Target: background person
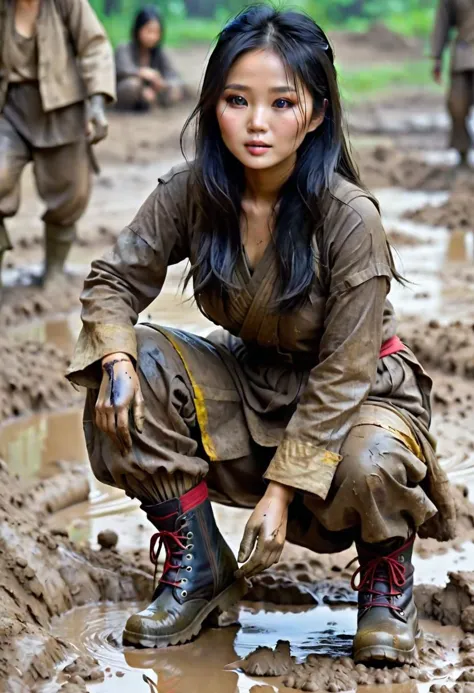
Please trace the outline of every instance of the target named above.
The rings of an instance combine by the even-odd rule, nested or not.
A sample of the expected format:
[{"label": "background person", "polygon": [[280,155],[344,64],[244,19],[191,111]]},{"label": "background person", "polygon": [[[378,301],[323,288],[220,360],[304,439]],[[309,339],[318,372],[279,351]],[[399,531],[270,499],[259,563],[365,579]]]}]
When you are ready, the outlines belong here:
[{"label": "background person", "polygon": [[468,168],[468,155],[472,142],[472,137],[469,130],[468,121],[471,108],[474,102],[474,3],[466,0],[439,0],[435,24],[432,36],[432,53],[434,60],[433,75],[436,82],[441,84],[442,59],[443,53],[450,37],[450,31],[454,30],[456,34],[453,44],[450,68],[450,85],[447,104],[452,124],[451,129],[450,146],[458,151],[460,168]]},{"label": "background person", "polygon": [[47,208],[43,218],[45,226],[45,265],[42,278],[43,284],[62,275],[65,261],[76,235],[76,223],[86,209],[91,192],[91,157],[90,146],[106,137],[108,128],[104,105],[115,100],[115,80],[112,49],[104,30],[87,0],[3,0],[4,12],[0,14],[1,58],[0,103],[0,267],[4,252],[12,248],[3,220],[17,213],[20,200],[20,177],[26,164],[32,160],[37,189]]},{"label": "background person", "polygon": [[163,49],[163,19],[155,7],[150,6],[142,9],[136,15],[132,30],[132,39],[129,43],[118,46],[115,55],[117,82],[118,107],[127,110],[146,110],[153,105],[169,106],[185,98],[187,92],[178,74],[173,68],[169,59]]}]

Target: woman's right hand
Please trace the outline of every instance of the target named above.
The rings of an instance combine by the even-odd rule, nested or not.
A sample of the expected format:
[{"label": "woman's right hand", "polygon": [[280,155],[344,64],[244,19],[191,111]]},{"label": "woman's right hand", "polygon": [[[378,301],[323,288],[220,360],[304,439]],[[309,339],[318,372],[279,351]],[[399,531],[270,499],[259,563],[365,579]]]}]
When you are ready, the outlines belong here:
[{"label": "woman's right hand", "polygon": [[144,402],[138,377],[130,357],[124,353],[112,353],[102,359],[103,376],[96,405],[96,426],[109,436],[122,455],[126,455],[132,448],[132,441],[129,428],[129,411],[132,406],[133,419],[136,429],[141,433],[143,429],[144,419]]}]

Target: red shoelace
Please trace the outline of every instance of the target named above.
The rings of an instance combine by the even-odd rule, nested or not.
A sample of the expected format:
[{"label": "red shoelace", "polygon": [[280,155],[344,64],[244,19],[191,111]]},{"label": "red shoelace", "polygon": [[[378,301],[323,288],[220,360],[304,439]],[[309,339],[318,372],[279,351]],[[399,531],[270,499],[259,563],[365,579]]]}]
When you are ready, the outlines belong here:
[{"label": "red shoelace", "polygon": [[[390,602],[391,598],[400,596],[406,581],[406,567],[395,557],[407,549],[413,542],[413,538],[410,538],[404,545],[386,556],[377,556],[359,567],[352,576],[351,583],[351,587],[356,591],[368,594],[372,597],[363,607],[367,609],[374,607],[383,607],[392,609],[401,612],[402,608]],[[374,588],[376,582],[388,583],[389,588],[389,592],[383,592]],[[358,585],[355,584],[356,578],[360,575],[360,581]],[[379,601],[382,597],[387,601]]]},{"label": "red shoelace", "polygon": [[[166,574],[171,570],[178,570],[182,567],[180,563],[175,565],[172,561],[174,558],[179,560],[186,549],[186,544],[181,543],[188,537],[179,533],[179,530],[174,531],[160,530],[152,536],[150,543],[150,561],[155,565],[154,584],[154,590],[156,586],[156,577],[158,561],[162,546],[165,547],[166,556],[162,574],[158,582],[177,587],[181,586],[179,582],[166,579]],[[179,514],[175,512],[159,519],[165,520]],[[158,548],[155,547],[158,542]]]}]

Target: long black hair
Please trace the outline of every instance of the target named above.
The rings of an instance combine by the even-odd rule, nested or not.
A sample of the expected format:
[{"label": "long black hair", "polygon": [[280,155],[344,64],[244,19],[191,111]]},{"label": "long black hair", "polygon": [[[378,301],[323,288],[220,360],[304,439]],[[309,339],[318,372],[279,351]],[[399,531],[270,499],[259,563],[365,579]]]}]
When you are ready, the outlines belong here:
[{"label": "long black hair", "polygon": [[290,310],[300,305],[307,295],[314,279],[315,265],[311,238],[323,225],[322,211],[334,172],[338,173],[359,187],[363,187],[356,167],[352,160],[343,130],[342,110],[332,49],[324,32],[308,15],[293,11],[280,11],[266,4],[257,4],[245,9],[222,30],[208,62],[198,103],[185,125],[181,138],[182,148],[186,131],[192,121],[196,120],[196,144],[193,187],[199,212],[199,240],[196,259],[189,272],[187,280],[193,279],[196,301],[204,291],[219,290],[225,295],[235,286],[234,269],[242,247],[240,228],[241,202],[245,186],[244,167],[228,150],[221,137],[216,111],[229,71],[236,60],[249,51],[269,49],[279,56],[297,84],[304,84],[312,96],[314,113],[321,113],[327,100],[324,122],[313,132],[309,132],[298,149],[295,168],[280,191],[273,235],[279,266],[279,283],[275,308],[280,311]]},{"label": "long black hair", "polygon": [[153,5],[148,5],[138,10],[135,16],[131,31],[131,38],[134,50],[138,52],[140,47],[139,36],[140,29],[151,21],[156,21],[160,24],[161,30],[161,36],[159,41],[155,47],[151,49],[152,61],[161,50],[164,36],[164,23],[162,13]]}]

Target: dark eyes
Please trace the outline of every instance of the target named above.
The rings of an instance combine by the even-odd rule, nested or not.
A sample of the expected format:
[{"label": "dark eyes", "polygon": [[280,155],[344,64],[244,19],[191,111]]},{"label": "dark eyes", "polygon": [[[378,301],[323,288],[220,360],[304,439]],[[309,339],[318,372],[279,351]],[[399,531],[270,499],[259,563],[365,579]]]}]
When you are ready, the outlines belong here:
[{"label": "dark eyes", "polygon": [[[247,100],[242,96],[236,95],[230,96],[225,100],[230,104],[237,106],[244,106],[248,105]],[[272,104],[275,108],[280,109],[291,108],[294,104],[287,99],[279,98]]]},{"label": "dark eyes", "polygon": [[233,105],[239,106],[243,106],[247,105],[247,102],[245,98],[241,96],[230,96],[226,98],[227,102]]}]

